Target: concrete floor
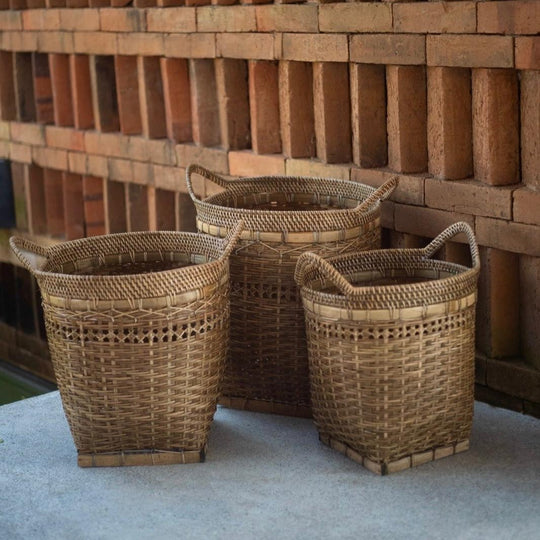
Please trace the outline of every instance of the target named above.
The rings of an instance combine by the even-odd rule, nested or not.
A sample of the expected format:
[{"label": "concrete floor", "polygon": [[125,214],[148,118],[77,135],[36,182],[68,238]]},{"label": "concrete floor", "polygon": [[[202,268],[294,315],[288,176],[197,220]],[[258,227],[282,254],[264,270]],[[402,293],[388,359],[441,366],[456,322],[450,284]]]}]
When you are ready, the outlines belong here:
[{"label": "concrete floor", "polygon": [[540,539],[540,420],[477,403],[470,451],[381,478],[319,443],[312,421],[221,409],[217,410],[205,464],[101,469],[79,469],[76,464],[76,454],[57,392],[0,407],[0,516],[0,538],[7,540],[24,539],[246,539],[513,539]]}]

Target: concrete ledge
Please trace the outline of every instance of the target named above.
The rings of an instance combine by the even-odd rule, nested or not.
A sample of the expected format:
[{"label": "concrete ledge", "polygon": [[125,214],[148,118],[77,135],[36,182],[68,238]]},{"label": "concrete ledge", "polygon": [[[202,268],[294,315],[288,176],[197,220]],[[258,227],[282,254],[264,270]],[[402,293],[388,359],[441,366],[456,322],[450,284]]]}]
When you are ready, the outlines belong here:
[{"label": "concrete ledge", "polygon": [[534,538],[540,528],[540,446],[540,424],[539,420],[477,402],[470,450],[386,477],[378,477],[318,441],[318,434],[310,420],[223,409],[217,411],[210,438],[206,464],[99,469],[77,468],[77,457],[57,392],[52,393],[0,407],[0,509],[1,537],[13,540],[30,538],[51,539],[208,538],[263,539],[343,538],[412,539]]}]

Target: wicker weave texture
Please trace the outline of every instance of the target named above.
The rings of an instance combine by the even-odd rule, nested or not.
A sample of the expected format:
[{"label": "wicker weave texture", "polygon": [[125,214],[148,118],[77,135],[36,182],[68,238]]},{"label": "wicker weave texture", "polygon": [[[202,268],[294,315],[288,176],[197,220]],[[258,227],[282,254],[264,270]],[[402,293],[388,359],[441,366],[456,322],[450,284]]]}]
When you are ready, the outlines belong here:
[{"label": "wicker weave texture", "polygon": [[[310,375],[314,418],[322,439],[328,438],[341,442],[372,462],[387,465],[402,458],[467,440],[470,434],[473,410],[475,306],[479,259],[474,237],[468,225],[459,223],[448,228],[425,249],[382,250],[343,256],[325,260],[314,254],[305,254],[299,259],[296,274],[304,303],[310,363]],[[467,233],[471,246],[473,266],[469,268],[431,258],[443,242],[461,232]]]},{"label": "wicker weave texture", "polygon": [[[42,294],[48,342],[65,413],[79,454],[93,456],[89,464],[127,464],[130,460],[111,460],[111,454],[148,453],[152,463],[159,462],[156,452],[200,453],[202,459],[219,393],[226,355],[229,325],[229,280],[228,257],[239,231],[237,227],[226,241],[188,233],[130,233],[91,238],[69,242],[45,249],[27,240],[15,238],[11,240],[12,247],[23,263],[36,275]],[[144,260],[144,267],[161,266],[164,260],[176,262],[177,267],[169,270],[125,275],[107,275],[107,268],[127,262],[135,265]]]},{"label": "wicker weave texture", "polygon": [[[377,192],[373,188],[353,182],[332,179],[285,177],[262,177],[240,180],[226,180],[199,166],[191,165],[187,172],[188,188],[196,206],[199,231],[222,237],[240,218],[246,224],[231,258],[231,320],[230,349],[223,387],[224,402],[230,406],[305,416],[311,415],[308,365],[303,308],[298,289],[294,281],[294,271],[298,257],[304,252],[313,251],[325,256],[376,248],[380,246],[380,200],[389,195],[396,185],[395,178]],[[226,190],[202,201],[193,193],[191,176],[195,173],[218,184]],[[261,408],[256,402],[270,404]]]}]

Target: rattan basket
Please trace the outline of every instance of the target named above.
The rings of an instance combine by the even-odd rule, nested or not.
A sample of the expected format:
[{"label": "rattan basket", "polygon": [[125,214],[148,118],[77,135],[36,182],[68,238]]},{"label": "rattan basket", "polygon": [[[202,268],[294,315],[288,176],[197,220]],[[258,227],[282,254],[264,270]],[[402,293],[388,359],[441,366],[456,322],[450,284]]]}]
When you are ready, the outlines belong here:
[{"label": "rattan basket", "polygon": [[224,241],[205,235],[175,232],[148,232],[115,234],[72,241],[45,248],[27,239],[12,237],[9,243],[22,264],[34,274],[41,290],[49,348],[64,409],[78,452],[78,464],[83,467],[199,462],[204,460],[208,434],[218,398],[228,343],[229,317],[229,276],[228,257],[241,230],[239,223]]},{"label": "rattan basket", "polygon": [[[202,232],[221,237],[241,218],[245,224],[241,237],[231,257],[231,344],[220,403],[230,407],[300,416],[311,416],[308,364],[302,303],[294,279],[294,270],[298,256],[305,251],[314,251],[325,256],[380,247],[380,201],[388,196],[397,184],[397,176],[377,190],[359,183],[335,179],[296,177],[260,177],[237,180],[227,180],[197,165],[191,165],[187,170],[187,186],[197,210],[197,227]],[[226,190],[201,201],[192,189],[192,176],[196,173],[222,187]]]},{"label": "rattan basket", "polygon": [[[444,231],[424,249],[392,249],[345,255],[325,260],[309,252],[299,258],[295,278],[300,287],[305,311],[309,354],[313,413],[321,440],[382,475],[467,449],[473,414],[475,335],[475,309],[479,259],[477,247],[472,230],[466,223],[457,223]],[[470,245],[472,268],[431,258],[444,243],[458,233],[465,233]]]}]

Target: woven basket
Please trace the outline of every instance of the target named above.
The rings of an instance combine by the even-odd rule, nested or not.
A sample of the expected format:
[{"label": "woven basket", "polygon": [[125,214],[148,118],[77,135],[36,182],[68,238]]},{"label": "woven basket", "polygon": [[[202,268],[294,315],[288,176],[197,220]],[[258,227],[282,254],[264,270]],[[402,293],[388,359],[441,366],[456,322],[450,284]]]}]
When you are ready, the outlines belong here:
[{"label": "woven basket", "polygon": [[35,275],[41,290],[49,348],[64,409],[78,452],[78,464],[84,467],[197,462],[204,460],[208,434],[218,398],[228,343],[229,317],[229,280],[228,257],[241,230],[240,223],[224,241],[208,236],[191,233],[163,232],[124,233],[71,241],[46,248],[22,238],[10,238],[11,247],[23,265]]},{"label": "woven basket", "polygon": [[[375,472],[385,474],[458,452],[467,448],[472,423],[474,378],[475,330],[475,309],[479,259],[477,247],[472,230],[466,223],[457,223],[444,231],[424,249],[393,249],[346,255],[324,260],[315,254],[307,253],[299,258],[295,277],[301,291],[305,312],[310,364],[310,375],[314,418],[322,441],[345,453]],[[472,268],[431,258],[444,243],[458,233],[465,233],[470,245]]]},{"label": "woven basket", "polygon": [[[197,227],[201,231],[221,238],[241,218],[245,226],[231,259],[231,344],[220,403],[230,407],[299,416],[311,416],[308,364],[302,303],[294,279],[294,270],[298,256],[305,251],[314,251],[325,256],[380,247],[380,200],[386,198],[398,184],[396,177],[377,190],[355,182],[333,179],[289,177],[261,177],[238,180],[227,180],[197,165],[187,168],[187,186],[197,210]],[[191,178],[194,172],[226,189],[204,200],[199,200],[193,191]]]}]

